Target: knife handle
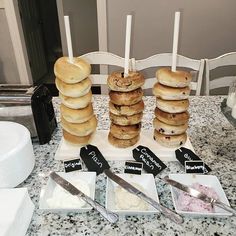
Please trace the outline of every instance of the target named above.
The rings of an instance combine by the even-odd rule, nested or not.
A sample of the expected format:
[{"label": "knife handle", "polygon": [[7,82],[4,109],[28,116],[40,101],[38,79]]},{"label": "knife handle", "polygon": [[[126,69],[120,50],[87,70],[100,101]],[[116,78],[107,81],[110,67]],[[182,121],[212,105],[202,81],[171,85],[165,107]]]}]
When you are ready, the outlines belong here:
[{"label": "knife handle", "polygon": [[225,210],[235,215],[236,215],[236,211],[234,209],[227,205],[223,203],[218,201],[214,201],[213,203],[214,205],[224,209]]},{"label": "knife handle", "polygon": [[95,201],[89,197],[84,195],[78,195],[79,198],[81,198],[90,205],[96,210],[105,218],[110,222],[112,223],[116,223],[117,222],[119,218],[118,215],[108,210],[96,201]]},{"label": "knife handle", "polygon": [[155,208],[159,210],[161,213],[174,222],[178,224],[182,224],[183,222],[183,218],[175,212],[171,210],[170,209],[163,206],[151,198],[147,196],[147,195],[141,192],[139,192],[138,196],[150,204]]}]

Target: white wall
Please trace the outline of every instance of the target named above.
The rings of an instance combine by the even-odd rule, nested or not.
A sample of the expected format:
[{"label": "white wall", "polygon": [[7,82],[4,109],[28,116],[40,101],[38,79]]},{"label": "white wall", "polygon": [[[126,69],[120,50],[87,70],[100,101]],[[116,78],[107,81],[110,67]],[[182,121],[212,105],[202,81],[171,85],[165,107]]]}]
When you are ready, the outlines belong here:
[{"label": "white wall", "polygon": [[15,56],[11,39],[9,29],[5,12],[5,8],[1,8],[0,11],[0,83],[8,83],[12,84],[16,83],[20,83],[19,73],[17,67]]},{"label": "white wall", "polygon": [[181,12],[181,17],[179,43],[179,53],[189,57],[198,59],[203,58],[212,58],[231,51],[236,51],[236,32],[235,28],[236,16],[235,12],[236,8],[236,0],[230,0],[225,1],[219,0],[200,0],[196,1],[192,0],[120,0],[107,0],[108,28],[108,50],[122,56],[124,55],[125,29],[126,15],[131,13],[134,17],[133,20],[131,56],[140,59],[150,56],[156,53],[168,52],[172,52],[172,45],[174,18],[174,12],[180,10]]}]

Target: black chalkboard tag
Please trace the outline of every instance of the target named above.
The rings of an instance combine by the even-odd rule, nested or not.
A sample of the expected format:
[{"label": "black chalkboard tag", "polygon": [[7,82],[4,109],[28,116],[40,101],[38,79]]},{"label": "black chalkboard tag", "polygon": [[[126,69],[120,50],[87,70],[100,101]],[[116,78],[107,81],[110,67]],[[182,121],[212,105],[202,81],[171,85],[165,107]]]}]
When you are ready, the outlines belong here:
[{"label": "black chalkboard tag", "polygon": [[143,164],[143,169],[147,171],[148,173],[152,173],[155,176],[167,167],[150,149],[144,146],[139,145],[139,146],[132,150],[133,156],[133,157],[136,161],[144,163]]},{"label": "black chalkboard tag", "polygon": [[[176,150],[175,151],[176,158],[184,167],[185,165],[185,161],[202,161],[194,152],[189,149],[182,147]],[[211,171],[211,168],[204,163],[205,169],[204,173],[206,174],[207,173]]]},{"label": "black chalkboard tag", "polygon": [[127,161],[126,160],[125,165],[124,173],[128,173],[133,174],[141,175],[143,166],[143,164],[144,163],[140,162]]},{"label": "black chalkboard tag", "polygon": [[72,160],[68,160],[63,162],[64,166],[64,169],[66,173],[69,172],[75,171],[77,170],[81,170],[82,168],[81,160],[79,159],[74,159]]},{"label": "black chalkboard tag", "polygon": [[108,163],[102,154],[96,146],[91,145],[87,145],[87,146],[81,148],[80,151],[80,155],[82,159],[89,171],[95,171],[98,175],[104,171],[105,169],[109,169],[110,167]]},{"label": "black chalkboard tag", "polygon": [[206,170],[205,167],[205,165],[203,161],[185,161],[185,173],[189,173],[204,174]]}]

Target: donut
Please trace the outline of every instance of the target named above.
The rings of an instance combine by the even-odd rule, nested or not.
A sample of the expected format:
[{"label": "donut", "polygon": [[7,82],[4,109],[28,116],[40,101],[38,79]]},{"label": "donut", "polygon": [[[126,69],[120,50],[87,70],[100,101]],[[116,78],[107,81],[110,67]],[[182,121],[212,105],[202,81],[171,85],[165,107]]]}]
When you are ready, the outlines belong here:
[{"label": "donut", "polygon": [[188,123],[186,123],[182,125],[171,125],[164,123],[156,118],[154,118],[153,123],[154,128],[160,133],[162,134],[169,135],[178,135],[186,132],[186,131],[188,127]]},{"label": "donut", "polygon": [[92,135],[93,134],[90,134],[86,136],[78,136],[70,134],[70,133],[63,129],[63,134],[64,140],[70,144],[75,145],[83,146],[88,144],[90,142]]},{"label": "donut", "polygon": [[141,112],[144,110],[144,104],[143,100],[139,101],[139,102],[132,105],[119,105],[113,104],[110,100],[109,105],[109,111],[114,114],[117,115],[126,115],[130,116]]},{"label": "donut", "polygon": [[181,146],[182,145],[184,145],[187,139],[187,134],[185,133],[178,135],[165,135],[160,133],[156,130],[154,130],[154,140],[161,145],[168,148],[177,148]]},{"label": "donut", "polygon": [[74,98],[75,97],[71,97],[65,96],[61,93],[59,91],[59,98],[61,99],[61,103],[68,107],[72,109],[78,109],[85,108],[92,100],[92,93],[90,89],[89,92],[83,96]]},{"label": "donut", "polygon": [[132,105],[137,103],[142,100],[143,94],[143,90],[140,88],[137,89],[129,92],[124,92],[110,91],[109,94],[110,100],[113,104],[120,105]]},{"label": "donut", "polygon": [[118,91],[125,92],[132,91],[144,85],[144,77],[141,73],[137,72],[129,72],[129,75],[125,77],[124,78],[124,73],[118,72],[113,72],[112,74],[108,76],[107,83],[108,87],[112,90],[114,91]]},{"label": "donut", "polygon": [[115,124],[124,126],[129,125],[134,125],[140,123],[142,119],[143,115],[143,113],[142,112],[131,116],[127,116],[123,115],[122,116],[114,115],[114,114],[110,112],[109,114],[111,122]]},{"label": "donut", "polygon": [[97,124],[97,120],[95,116],[95,114],[92,118],[87,121],[83,123],[71,123],[67,121],[61,115],[61,124],[62,128],[68,132],[69,133],[73,135],[80,136],[86,136],[92,133],[96,130]]},{"label": "donut", "polygon": [[60,110],[61,114],[63,117],[67,122],[76,123],[82,123],[86,121],[87,121],[92,118],[93,114],[93,110],[92,103],[89,103],[89,105],[87,107],[79,109],[73,109],[69,108],[62,104],[61,103]]},{"label": "donut", "polygon": [[80,82],[73,84],[68,84],[57,78],[56,78],[55,82],[56,86],[60,93],[64,95],[64,96],[75,97],[79,97],[83,96],[89,92],[91,88],[92,83],[90,79],[88,78],[85,79]]},{"label": "donut", "polygon": [[188,111],[187,110],[189,106],[189,101],[188,99],[180,100],[165,100],[158,98],[156,98],[156,106],[161,110],[170,113],[180,113],[186,111]]},{"label": "donut", "polygon": [[189,97],[190,91],[190,87],[179,88],[175,88],[166,86],[159,83],[156,83],[153,88],[153,94],[157,97],[166,100],[181,100],[186,99]]},{"label": "donut", "polygon": [[135,125],[122,126],[111,123],[110,129],[110,133],[116,138],[121,139],[131,139],[139,135],[141,128],[141,123],[139,123]]},{"label": "donut", "polygon": [[189,113],[187,111],[180,113],[168,113],[161,110],[157,108],[155,110],[155,114],[156,118],[164,123],[171,125],[183,125],[187,123],[189,119]]},{"label": "donut", "polygon": [[190,73],[185,71],[171,71],[171,69],[169,68],[162,68],[156,71],[156,77],[159,83],[170,87],[185,87],[189,86],[192,79],[192,77]]},{"label": "donut", "polygon": [[109,143],[118,148],[125,148],[135,145],[138,141],[140,137],[140,135],[135,136],[134,138],[128,139],[121,139],[115,138],[109,131],[108,139]]},{"label": "donut", "polygon": [[80,58],[73,58],[73,63],[70,63],[68,57],[61,57],[55,62],[54,67],[54,72],[55,76],[61,80],[66,83],[71,84],[77,83],[83,80],[90,75],[91,71],[91,67],[89,63]]}]

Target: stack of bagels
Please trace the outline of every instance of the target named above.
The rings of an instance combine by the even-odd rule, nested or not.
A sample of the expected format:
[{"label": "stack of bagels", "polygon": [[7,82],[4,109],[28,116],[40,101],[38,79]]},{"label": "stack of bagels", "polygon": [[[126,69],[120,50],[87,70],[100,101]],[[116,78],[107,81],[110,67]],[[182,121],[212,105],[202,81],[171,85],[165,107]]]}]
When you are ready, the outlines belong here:
[{"label": "stack of bagels", "polygon": [[54,71],[56,78],[56,86],[59,91],[59,96],[61,100],[61,104],[60,108],[61,114],[61,124],[63,131],[63,136],[66,141],[72,144],[80,145],[84,145],[88,144],[90,140],[92,135],[95,131],[97,126],[97,120],[93,110],[92,102],[92,95],[91,88],[92,82],[88,77],[91,72],[91,68],[90,64],[79,58],[74,58],[73,63],[70,63],[68,57],[60,57],[55,63],[54,67]]},{"label": "stack of bagels", "polygon": [[156,75],[158,82],[154,85],[153,89],[153,93],[156,97],[156,102],[155,117],[153,123],[155,129],[154,132],[154,139],[160,144],[165,147],[171,148],[175,148],[180,146],[184,144],[187,140],[187,136],[186,131],[188,127],[189,114],[188,112],[189,102],[188,98],[190,93],[190,88],[189,86],[192,78],[190,73],[183,71],[177,71],[173,72],[168,68],[162,68],[156,71]]},{"label": "stack of bagels", "polygon": [[110,131],[108,137],[109,142],[114,146],[120,148],[126,148],[133,145],[138,142],[140,136],[141,126],[141,122],[143,114],[144,107],[144,103],[142,99],[143,95],[143,91],[141,87],[144,83],[144,79],[143,75],[137,72],[129,72],[129,76],[124,76],[124,73],[118,72],[114,72],[108,76],[107,83],[110,90],[109,95],[110,99],[109,104],[109,115],[111,120]]}]

